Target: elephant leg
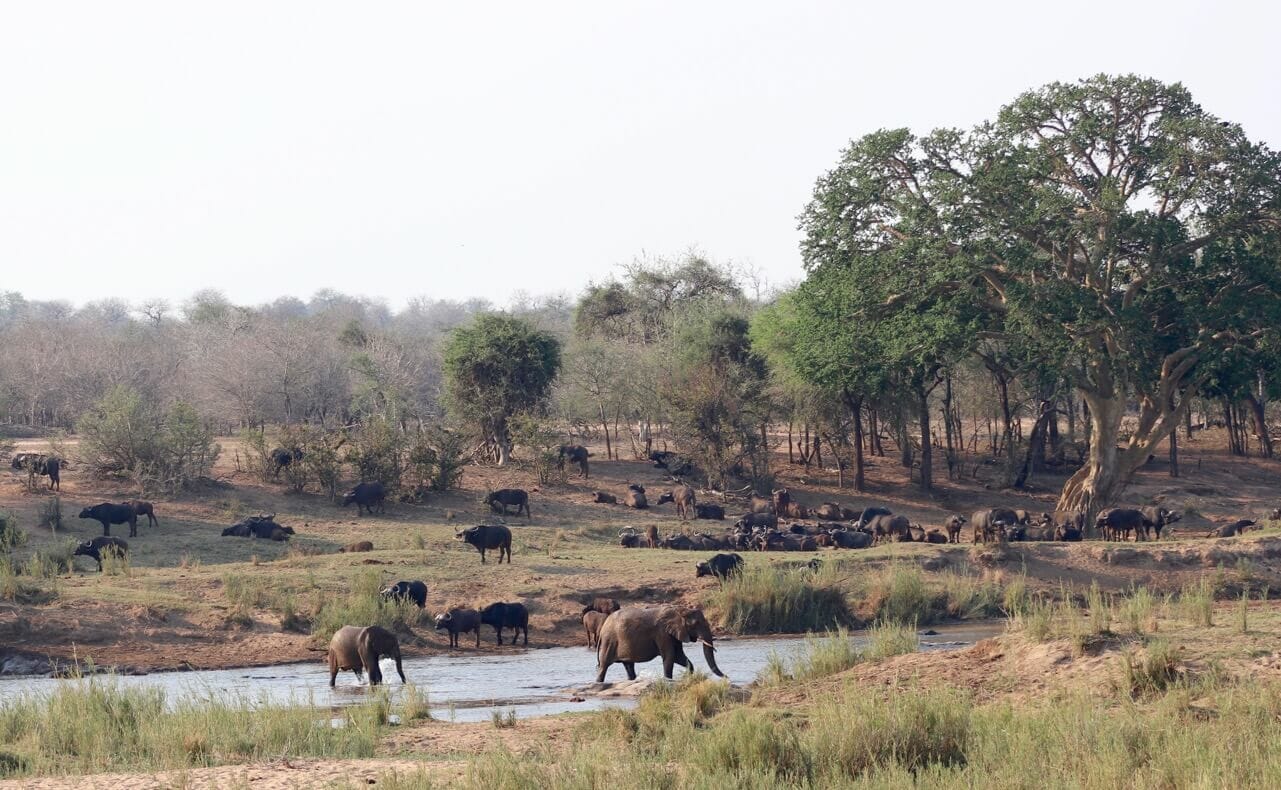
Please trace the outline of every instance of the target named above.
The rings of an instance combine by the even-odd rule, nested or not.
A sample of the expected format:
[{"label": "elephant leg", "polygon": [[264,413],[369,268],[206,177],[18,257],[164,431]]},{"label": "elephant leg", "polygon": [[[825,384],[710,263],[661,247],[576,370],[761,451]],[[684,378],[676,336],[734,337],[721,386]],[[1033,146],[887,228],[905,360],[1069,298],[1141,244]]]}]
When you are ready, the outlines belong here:
[{"label": "elephant leg", "polygon": [[407,682],[402,666],[402,660],[399,651],[397,651],[394,657],[397,672],[403,684]]},{"label": "elephant leg", "polygon": [[664,677],[669,680],[673,678],[674,666],[674,656],[668,656],[663,658],[663,665]]},{"label": "elephant leg", "polygon": [[633,662],[624,661],[623,664],[629,680],[636,680],[635,663]]}]

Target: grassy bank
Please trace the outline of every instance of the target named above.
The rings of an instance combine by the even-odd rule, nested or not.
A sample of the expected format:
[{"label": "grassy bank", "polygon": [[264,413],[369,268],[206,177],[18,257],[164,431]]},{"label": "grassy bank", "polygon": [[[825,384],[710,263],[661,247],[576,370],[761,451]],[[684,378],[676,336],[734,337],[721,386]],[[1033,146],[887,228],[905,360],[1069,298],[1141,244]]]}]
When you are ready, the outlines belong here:
[{"label": "grassy bank", "polygon": [[[334,714],[327,708],[304,705],[293,707],[263,707],[247,699],[231,701],[179,700],[171,706],[162,691],[155,689],[129,689],[107,676],[65,684],[48,696],[23,698],[0,705],[0,777],[172,769],[258,761],[290,756],[371,757],[392,707],[384,696]],[[419,694],[406,694],[402,715],[408,719],[421,718],[426,703]],[[330,723],[335,715],[341,719],[338,727]]]}]

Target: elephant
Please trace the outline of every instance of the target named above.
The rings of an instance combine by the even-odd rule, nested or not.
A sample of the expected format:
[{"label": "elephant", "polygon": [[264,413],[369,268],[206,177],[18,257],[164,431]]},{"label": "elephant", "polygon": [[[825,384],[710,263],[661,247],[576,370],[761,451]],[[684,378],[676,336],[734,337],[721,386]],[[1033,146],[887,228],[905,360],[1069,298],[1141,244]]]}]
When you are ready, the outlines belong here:
[{"label": "elephant", "polygon": [[353,626],[343,626],[332,636],[328,651],[328,660],[330,675],[330,686],[334,687],[336,676],[340,670],[353,670],[358,680],[362,679],[362,670],[368,673],[370,686],[379,685],[383,678],[378,661],[383,656],[393,658],[402,683],[407,682],[403,671],[401,653],[397,639],[392,633],[378,626],[363,627]]},{"label": "elephant", "polygon": [[672,678],[674,665],[678,663],[693,671],[693,664],[684,654],[682,642],[702,642],[706,662],[713,673],[720,677],[726,677],[716,664],[714,640],[710,626],[701,609],[667,605],[655,607],[627,607],[611,614],[601,626],[598,645],[598,667],[597,682],[604,682],[607,671],[613,663],[622,663],[630,680],[636,679],[635,664],[662,656],[664,675],[668,680]]}]

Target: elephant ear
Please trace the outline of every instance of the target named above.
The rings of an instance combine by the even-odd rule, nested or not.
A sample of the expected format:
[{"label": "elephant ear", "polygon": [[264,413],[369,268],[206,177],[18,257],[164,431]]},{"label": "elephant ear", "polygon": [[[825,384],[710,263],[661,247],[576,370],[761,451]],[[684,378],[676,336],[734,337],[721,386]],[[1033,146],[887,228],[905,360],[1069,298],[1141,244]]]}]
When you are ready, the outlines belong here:
[{"label": "elephant ear", "polygon": [[683,642],[694,641],[693,633],[689,627],[687,616],[688,610],[675,606],[665,606],[657,618],[660,629],[678,641]]}]

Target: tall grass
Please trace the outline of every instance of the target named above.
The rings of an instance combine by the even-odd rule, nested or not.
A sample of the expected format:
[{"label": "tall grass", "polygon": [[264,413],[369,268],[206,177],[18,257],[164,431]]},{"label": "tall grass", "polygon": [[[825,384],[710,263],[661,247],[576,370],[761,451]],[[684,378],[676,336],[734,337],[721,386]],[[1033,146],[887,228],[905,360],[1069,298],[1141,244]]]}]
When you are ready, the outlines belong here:
[{"label": "tall grass", "polygon": [[1214,589],[1209,579],[1203,577],[1196,582],[1183,586],[1179,596],[1179,608],[1183,618],[1193,625],[1204,627],[1212,627],[1213,621]]},{"label": "tall grass", "polygon": [[707,597],[708,608],[716,615],[722,627],[734,633],[781,633],[828,630],[853,625],[854,619],[847,606],[844,593],[832,584],[817,580],[808,572],[768,567],[753,567],[712,590]]},{"label": "tall grass", "polygon": [[112,678],[99,677],[62,684],[48,696],[20,698],[0,705],[0,749],[19,758],[16,774],[89,773],[117,770],[150,771],[272,759],[288,756],[371,757],[385,716],[385,698],[343,710],[344,727],[331,726],[332,711],[307,705],[294,707],[260,707],[245,699],[230,702],[181,700],[171,707],[162,691],[152,688],[125,688]]},{"label": "tall grass", "polygon": [[948,573],[932,579],[918,566],[895,562],[868,576],[863,582],[864,607],[874,620],[925,625],[948,619],[974,619],[1003,616],[1006,612],[1005,591],[996,582],[980,580],[962,573]]},{"label": "tall grass", "polygon": [[920,644],[915,623],[907,624],[888,622],[877,622],[868,629],[868,645],[863,655],[867,660],[879,660],[899,655],[917,652]]},{"label": "tall grass", "polygon": [[327,643],[334,632],[345,625],[368,626],[377,625],[394,632],[406,632],[419,623],[423,613],[414,603],[403,600],[385,600],[380,595],[380,575],[376,569],[366,569],[357,574],[353,581],[349,595],[327,601],[315,615],[312,628],[313,641],[319,644]]}]

